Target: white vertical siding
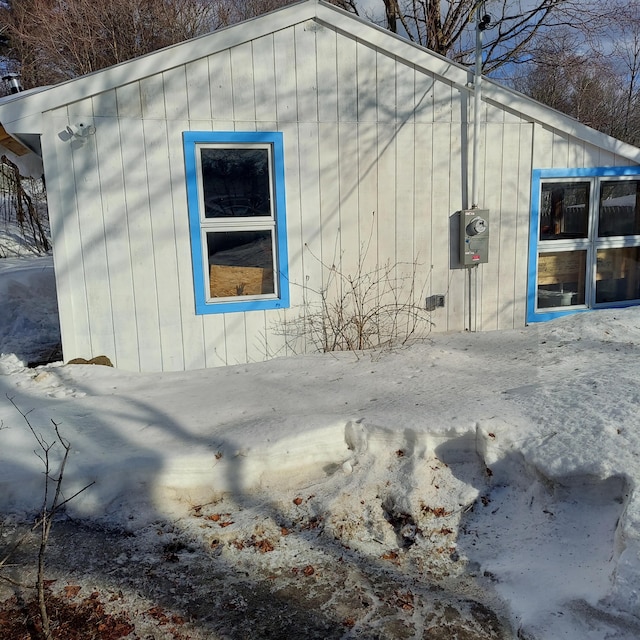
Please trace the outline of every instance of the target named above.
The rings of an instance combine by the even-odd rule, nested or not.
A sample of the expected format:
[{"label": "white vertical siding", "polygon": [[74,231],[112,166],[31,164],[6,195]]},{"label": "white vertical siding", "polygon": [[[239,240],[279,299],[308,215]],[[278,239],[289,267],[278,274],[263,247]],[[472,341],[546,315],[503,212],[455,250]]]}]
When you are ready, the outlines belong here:
[{"label": "white vertical siding", "polygon": [[321,29],[316,32],[316,50],[318,60],[322,60],[324,64],[316,66],[316,77],[318,97],[318,120],[322,123],[335,123],[338,119],[338,82],[339,74],[337,70],[339,62],[338,58],[337,35],[334,31],[327,29]]},{"label": "white vertical siding", "polygon": [[[340,188],[336,188],[340,183],[340,142],[337,128],[334,123],[320,123],[318,131],[319,135],[319,163],[318,167],[319,173],[326,178],[317,184],[320,190],[320,201],[319,218],[321,222],[319,229],[321,252],[323,263],[330,268],[335,265],[339,270],[341,257],[341,244],[340,239],[343,232],[341,221]],[[327,270],[325,268],[322,274],[322,288],[326,288]],[[345,212],[347,218],[354,214],[350,212]]]},{"label": "white vertical siding", "polygon": [[[323,263],[322,228],[320,197],[320,183],[317,178],[319,174],[319,154],[318,123],[301,122],[298,126],[297,134],[298,142],[298,163],[300,168],[299,177],[300,210],[301,214],[300,221],[301,246],[292,245],[293,253],[299,252],[302,269],[302,279],[294,282],[299,287],[305,287],[306,293],[310,300],[317,301],[323,282]],[[339,231],[334,227],[335,232]]]},{"label": "white vertical siding", "polygon": [[277,118],[276,87],[276,73],[274,63],[274,44],[272,35],[256,39],[252,45],[252,59],[253,77],[259,79],[255,84],[255,105],[257,122],[275,122]]},{"label": "white vertical siding", "polygon": [[392,57],[380,52],[375,52],[376,88],[377,86],[375,105],[376,113],[376,121],[387,123],[396,121],[396,106],[397,102],[396,97],[396,68],[395,59]]},{"label": "white vertical siding", "polygon": [[[254,90],[254,81],[252,47],[250,42],[232,48],[230,51],[231,57],[231,84],[233,95],[233,114],[235,122],[255,122],[256,116],[256,110]],[[269,66],[267,61],[264,66]]]},{"label": "white vertical siding", "polygon": [[[339,122],[356,122],[358,117],[358,76],[356,72],[357,68],[357,45],[356,41],[348,38],[340,37],[336,39],[336,64],[335,71],[337,90],[337,116]],[[327,65],[319,74],[320,79],[332,74],[331,68]]]},{"label": "white vertical siding", "polygon": [[[420,123],[415,125],[414,133],[415,137],[414,164],[414,233],[413,258],[420,268],[417,272],[417,290],[422,291],[424,297],[442,292],[436,290],[433,280],[433,274],[435,266],[432,243],[433,234],[432,227],[434,218],[432,201],[433,177],[433,125]],[[432,319],[436,321],[434,313]]]},{"label": "white vertical siding", "polygon": [[276,93],[277,119],[279,123],[298,122],[296,95],[296,76],[295,69],[297,65],[294,33],[292,28],[274,33],[274,63],[276,71]]},{"label": "white vertical siding", "polygon": [[421,72],[415,74],[414,87],[415,87],[414,108],[414,118],[415,122],[426,123],[431,123],[435,121],[434,109],[435,99],[434,101],[435,84],[434,77],[427,73]]},{"label": "white vertical siding", "polygon": [[[190,369],[255,361],[271,356],[301,352],[312,346],[298,324],[318,301],[334,267],[345,275],[369,274],[389,264],[400,278],[409,275],[415,262],[417,304],[432,294],[445,294],[445,308],[432,311],[433,330],[463,330],[467,325],[469,298],[474,302],[474,329],[502,329],[524,324],[531,169],[547,167],[590,166],[627,163],[614,155],[489,103],[482,104],[478,205],[491,210],[490,262],[473,271],[472,292],[468,288],[467,271],[457,265],[457,238],[450,236],[456,212],[468,205],[471,164],[468,95],[448,82],[346,34],[310,20],[150,76],[48,114],[49,131],[59,132],[75,119],[93,117],[98,131],[83,144],[63,141],[47,133],[44,157],[50,191],[58,284],[61,300],[72,301],[60,308],[65,357],[107,355],[121,368],[148,370]],[[195,312],[182,137],[185,130],[280,130],[284,136],[291,309],[199,316]]]},{"label": "white vertical siding", "polygon": [[[286,311],[287,322],[294,327],[299,314],[299,310],[306,311],[305,298],[303,259],[304,244],[303,229],[303,205],[300,181],[301,168],[298,159],[300,157],[297,125],[288,123],[280,126],[284,140],[284,152],[286,167],[287,237],[288,245],[289,263],[288,267],[289,273],[291,309]],[[304,338],[297,340],[295,336],[288,335],[289,339],[287,346],[287,353],[298,353],[305,350],[306,344]]]},{"label": "white vertical siding", "polygon": [[372,247],[371,258],[375,260],[375,265],[381,267],[388,261],[391,266],[397,263],[396,248],[396,224],[404,222],[404,212],[396,211],[396,170],[397,148],[397,132],[384,123],[379,123],[377,129],[377,167],[378,173],[377,196],[378,204],[376,212],[378,246]]},{"label": "white vertical siding", "polygon": [[[135,325],[136,303],[133,288],[131,249],[126,203],[127,197],[124,187],[122,158],[121,154],[122,142],[118,131],[115,135],[102,125],[101,118],[95,118],[96,132],[95,136],[97,159],[100,175],[100,194],[104,220],[104,238],[106,246],[106,261],[108,272],[108,282],[104,288],[110,292],[113,328],[114,352],[109,354],[110,343],[102,340],[94,345],[93,350],[102,351],[116,361],[125,363],[130,362],[131,369],[139,367],[139,343]],[[100,103],[94,106],[94,111],[111,112],[115,106],[115,94],[110,91],[111,104],[107,105],[104,95]],[[92,316],[91,325],[95,328],[95,321]],[[85,149],[78,149],[80,154],[84,153]],[[105,300],[109,300],[109,296],[104,295]]]},{"label": "white vertical siding", "polygon": [[480,314],[479,329],[499,329],[523,326],[525,319],[525,299],[528,267],[527,252],[529,237],[529,222],[531,173],[534,168],[586,166],[597,166],[602,160],[599,153],[594,155],[590,165],[586,146],[580,142],[549,128],[521,121],[512,113],[504,111],[504,122],[500,123],[499,109],[493,108],[487,111],[488,121],[486,127],[486,149],[483,166],[482,207],[490,208],[491,234],[489,263],[481,266],[481,284],[479,292]]},{"label": "white vertical siding", "polygon": [[411,265],[416,259],[414,252],[415,218],[415,165],[416,157],[415,142],[416,136],[414,123],[408,123],[401,126],[396,137],[396,163],[395,198],[394,207],[395,215],[389,217],[395,224],[394,234],[395,238],[395,259],[398,264]]},{"label": "white vertical siding", "polygon": [[508,215],[502,216],[502,184],[504,153],[504,128],[502,123],[487,122],[485,126],[485,147],[483,181],[483,196],[480,202],[481,207],[490,210],[489,262],[479,267],[481,303],[479,311],[480,316],[477,328],[483,330],[494,330],[498,328],[499,303],[499,274],[502,257],[501,248],[508,242],[511,235],[507,230],[507,226],[512,226]]},{"label": "white vertical siding", "polygon": [[623,158],[614,153],[577,139],[565,133],[557,131],[546,125],[534,123],[531,138],[533,143],[532,156],[534,169],[547,168],[605,167],[610,166],[625,166],[633,164],[629,159]]},{"label": "white vertical siding", "polygon": [[435,82],[433,88],[434,122],[451,122],[453,119],[453,91],[452,86],[447,83],[441,82]]},{"label": "white vertical siding", "polygon": [[180,370],[184,368],[182,345],[182,335],[176,255],[176,242],[173,221],[173,203],[167,192],[171,182],[170,168],[167,159],[167,132],[165,120],[144,119],[144,128],[148,193],[151,216],[152,249],[154,257],[158,303],[158,315],[160,334],[162,366],[163,370]]},{"label": "white vertical siding", "polygon": [[[127,198],[127,221],[132,269],[132,284],[136,309],[135,320],[139,346],[139,367],[143,370],[155,370],[162,365],[157,289],[158,285],[155,269],[152,239],[152,212],[146,182],[146,155],[143,122],[137,118],[121,118],[117,122],[121,135],[126,141],[122,146],[123,181]],[[130,354],[124,362],[132,361],[132,367],[134,354]],[[129,368],[120,364],[118,359],[119,366]]]},{"label": "white vertical siding", "polygon": [[117,117],[122,118],[131,118],[140,119],[142,116],[142,110],[140,92],[140,84],[136,82],[116,88]]},{"label": "white vertical siding", "polygon": [[[235,360],[230,358],[230,352],[233,356],[237,355],[234,350],[227,350],[226,317],[223,315],[208,316],[203,318],[204,344],[200,342],[195,344],[204,350],[205,362],[206,367],[211,367],[229,364],[231,363],[236,364]],[[233,318],[229,318],[229,323],[233,322]]]},{"label": "white vertical siding", "polygon": [[318,102],[317,63],[315,41],[315,30],[309,28],[308,22],[294,27],[295,66],[297,118],[300,123],[314,123],[318,121]]},{"label": "white vertical siding", "polygon": [[[174,244],[177,273],[178,300],[174,302],[180,315],[180,322],[182,342],[182,351],[185,369],[194,369],[206,367],[205,351],[203,347],[204,337],[203,318],[194,313],[195,306],[190,248],[188,241],[181,243],[175,241]],[[186,186],[183,175],[184,157],[182,150],[182,131],[188,130],[188,121],[175,120],[172,127],[168,127],[169,160],[171,199],[167,206],[171,206],[173,214],[172,219],[175,239],[189,237],[188,219],[186,213]]]},{"label": "white vertical siding", "polygon": [[[415,126],[412,121],[401,125],[396,141],[396,147],[400,152],[397,157],[396,166],[396,186],[395,209],[398,213],[395,217],[395,259],[398,266],[395,273],[398,302],[402,304],[411,299],[422,307],[425,297],[419,285],[414,278],[418,266],[419,258],[415,254],[415,233],[416,229],[415,196],[414,184],[416,159],[415,154]],[[401,320],[403,327],[411,328],[411,322],[404,316]],[[423,263],[419,266],[420,274],[424,272],[425,267]],[[411,77],[411,91],[413,94],[413,77]],[[399,119],[402,114],[398,113]]]},{"label": "white vertical siding", "polygon": [[[97,204],[89,210],[90,215],[82,215],[89,202],[78,201],[79,222],[82,250],[82,262],[87,286],[84,293],[89,317],[89,341],[92,355],[104,354],[110,357],[115,356],[115,340],[114,336],[112,298],[115,292],[111,287],[111,278],[107,258],[107,234],[111,229],[110,220],[106,217],[110,214],[104,207],[98,151],[98,145],[105,141],[104,132],[86,137],[83,142],[72,140],[69,145],[72,149],[71,164],[73,174],[76,179],[76,190],[91,195],[91,200]],[[93,119],[91,99],[87,100],[69,106],[67,110],[68,119],[71,124]],[[112,187],[114,183],[106,170],[106,187]]]},{"label": "white vertical siding", "polygon": [[163,73],[164,93],[162,97],[164,105],[166,119],[175,125],[177,121],[186,120],[189,116],[187,97],[187,85],[186,66],[178,67]]},{"label": "white vertical siding", "polygon": [[396,118],[399,123],[411,123],[415,122],[416,101],[416,71],[414,67],[396,60],[394,66],[394,72],[396,80],[396,101],[395,110]]},{"label": "white vertical siding", "polygon": [[357,160],[358,164],[358,172],[355,177],[358,194],[358,233],[352,239],[344,235],[342,242],[346,254],[348,250],[351,254],[347,263],[342,266],[348,274],[350,270],[361,269],[365,272],[371,272],[377,265],[378,231],[378,219],[381,214],[378,199],[379,185],[379,174],[382,170],[378,161],[379,157],[377,127],[375,123],[358,123],[358,150]]},{"label": "white vertical siding", "polygon": [[[225,51],[208,59],[208,72],[206,76],[201,72],[194,72],[194,83],[205,90],[208,88],[210,93],[210,99],[195,103],[193,89],[189,93],[189,101],[190,118],[194,120],[200,119],[213,118],[221,122],[233,120],[233,86],[232,81],[230,51]],[[206,115],[195,115],[199,107]],[[207,104],[210,104],[211,110],[207,116]]]},{"label": "white vertical siding", "polygon": [[440,331],[449,330],[449,309],[451,297],[450,282],[453,273],[449,268],[449,240],[450,218],[455,211],[451,206],[450,199],[451,188],[450,183],[453,159],[447,150],[451,149],[452,141],[451,124],[438,122],[432,126],[431,149],[431,167],[432,175],[430,199],[431,233],[430,259],[433,266],[431,277],[431,283],[434,294],[445,294],[445,308],[433,314],[434,329]]},{"label": "white vertical siding", "polygon": [[[512,326],[517,328],[524,325],[526,314],[526,284],[528,273],[528,252],[531,197],[531,186],[533,138],[533,124],[521,122],[518,149],[518,167],[516,187],[516,199],[508,204],[512,210],[516,220],[513,255],[515,255],[515,263],[513,283],[513,311]],[[509,315],[504,322],[508,323]]]},{"label": "white vertical siding", "polygon": [[377,76],[376,51],[362,43],[358,42],[356,50],[357,62],[357,66],[355,71],[357,87],[357,118],[360,123],[366,123],[375,122],[378,114],[377,102],[378,98],[377,93]]},{"label": "white vertical siding", "polygon": [[52,241],[55,248],[55,270],[57,295],[60,302],[58,306],[62,340],[65,352],[69,359],[83,353],[91,353],[89,317],[85,293],[86,289],[85,272],[82,266],[83,249],[76,196],[76,180],[72,170],[72,144],[60,144],[57,132],[64,131],[69,124],[69,120],[66,114],[56,117],[51,113],[47,113],[45,119],[46,126],[43,141],[43,163],[47,178],[47,195],[50,214]]},{"label": "white vertical siding", "polygon": [[140,81],[140,100],[143,119],[147,120],[152,119],[165,119],[165,90],[162,73],[144,79]]},{"label": "white vertical siding", "polygon": [[[203,78],[216,78],[219,72],[230,76],[227,56],[221,56],[217,59],[219,68],[212,69],[212,64],[205,58],[192,62],[185,66],[186,85],[179,94],[185,96],[189,119],[195,121],[201,120],[206,121],[211,119],[212,105],[217,94],[217,87],[212,87],[212,92],[207,81],[203,82]],[[230,83],[226,85],[225,97],[229,99],[225,101],[225,111],[231,112],[228,115],[229,119],[233,119],[233,102],[230,95],[232,85]]]},{"label": "white vertical siding", "polygon": [[[460,119],[463,112],[463,104],[468,96],[462,95],[457,89],[451,93],[454,99],[452,106],[452,115],[454,119],[451,125],[451,165],[449,185],[449,216],[461,210],[465,203],[463,196],[467,192],[466,184],[468,172],[468,162],[463,168],[463,158],[462,133],[467,124]],[[448,330],[463,330],[465,326],[465,311],[466,297],[465,293],[467,280],[463,271],[459,269],[451,269],[449,279]],[[454,248],[450,241],[445,255],[449,265],[453,264],[451,254],[457,253],[457,241]],[[442,263],[446,260],[443,254]]]},{"label": "white vertical siding", "polygon": [[[527,242],[526,237],[519,236],[518,195],[520,172],[519,162],[521,141],[520,137],[521,129],[519,124],[510,124],[504,123],[502,141],[500,188],[500,207],[498,211],[499,219],[493,221],[493,227],[497,232],[499,239],[496,306],[496,329],[517,327],[514,316],[515,288],[514,279],[518,254],[518,238]],[[521,285],[517,295],[523,297],[526,289]]]}]

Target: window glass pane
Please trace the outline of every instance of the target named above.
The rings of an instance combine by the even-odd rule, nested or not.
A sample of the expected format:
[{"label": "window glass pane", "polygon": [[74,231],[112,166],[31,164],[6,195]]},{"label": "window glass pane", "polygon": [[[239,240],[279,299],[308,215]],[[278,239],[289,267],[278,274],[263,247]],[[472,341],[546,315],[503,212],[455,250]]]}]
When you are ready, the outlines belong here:
[{"label": "window glass pane", "polygon": [[575,251],[553,252],[539,254],[538,265],[537,308],[560,307],[585,304],[585,298],[586,250]]},{"label": "window glass pane", "polygon": [[272,230],[259,230],[257,231],[228,231],[207,233],[207,246],[209,269],[209,286],[211,298],[223,297],[249,296],[275,293],[274,278]]},{"label": "window glass pane", "polygon": [[241,149],[209,148],[201,148],[202,175],[206,218],[250,217],[271,215],[269,164],[269,150],[248,148]]},{"label": "window glass pane", "polygon": [[590,186],[588,182],[572,182],[570,183],[546,183],[542,185],[540,217],[540,240],[580,238],[588,237],[589,197]]},{"label": "window glass pane", "polygon": [[640,247],[628,247],[626,248],[604,249],[597,250],[596,285],[596,303],[601,303],[640,299],[639,283],[640,265]]},{"label": "window glass pane", "polygon": [[598,236],[603,237],[621,235],[629,235],[640,234],[640,200],[637,196],[640,192],[640,181],[602,181],[601,188],[599,213]]}]

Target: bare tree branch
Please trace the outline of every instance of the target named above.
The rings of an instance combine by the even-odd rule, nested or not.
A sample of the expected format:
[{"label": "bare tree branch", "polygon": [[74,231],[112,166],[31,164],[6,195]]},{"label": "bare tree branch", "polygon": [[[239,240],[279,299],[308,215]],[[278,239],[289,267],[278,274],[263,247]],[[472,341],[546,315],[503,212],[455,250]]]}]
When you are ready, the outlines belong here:
[{"label": "bare tree branch", "polygon": [[[93,485],[94,481],[88,484],[67,499],[62,498],[62,490],[65,470],[71,446],[61,435],[58,424],[52,420],[55,437],[51,442],[47,441],[44,436],[35,429],[29,418],[30,411],[25,412],[20,408],[12,397],[7,396],[8,400],[22,417],[28,428],[38,444],[39,448],[35,453],[43,463],[44,469],[43,498],[40,514],[32,530],[40,529],[40,540],[38,552],[36,588],[43,635],[44,640],[52,640],[51,626],[47,609],[45,589],[45,562],[46,552],[55,515],[63,506]],[[53,475],[53,465],[51,454],[57,444],[63,448],[62,458],[58,466],[57,475]],[[19,539],[15,545],[0,563],[1,568],[22,543],[25,537]],[[54,495],[50,500],[50,483],[53,483]]]}]

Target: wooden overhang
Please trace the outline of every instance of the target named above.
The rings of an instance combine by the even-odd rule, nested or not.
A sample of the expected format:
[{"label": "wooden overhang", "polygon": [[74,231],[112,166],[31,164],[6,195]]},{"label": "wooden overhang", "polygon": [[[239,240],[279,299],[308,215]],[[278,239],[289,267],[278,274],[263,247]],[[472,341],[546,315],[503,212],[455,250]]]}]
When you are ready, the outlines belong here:
[{"label": "wooden overhang", "polygon": [[9,135],[2,125],[0,123],[0,146],[4,147],[18,156],[23,156],[30,152],[30,150],[19,142]]}]

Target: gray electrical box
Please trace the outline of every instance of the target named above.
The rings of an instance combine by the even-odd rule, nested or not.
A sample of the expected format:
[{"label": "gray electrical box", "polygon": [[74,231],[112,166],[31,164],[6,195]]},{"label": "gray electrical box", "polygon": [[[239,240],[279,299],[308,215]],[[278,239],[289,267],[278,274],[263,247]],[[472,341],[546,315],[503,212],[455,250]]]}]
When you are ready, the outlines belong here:
[{"label": "gray electrical box", "polygon": [[483,209],[469,209],[460,212],[460,260],[463,265],[466,266],[488,262],[489,244],[489,210]]}]

